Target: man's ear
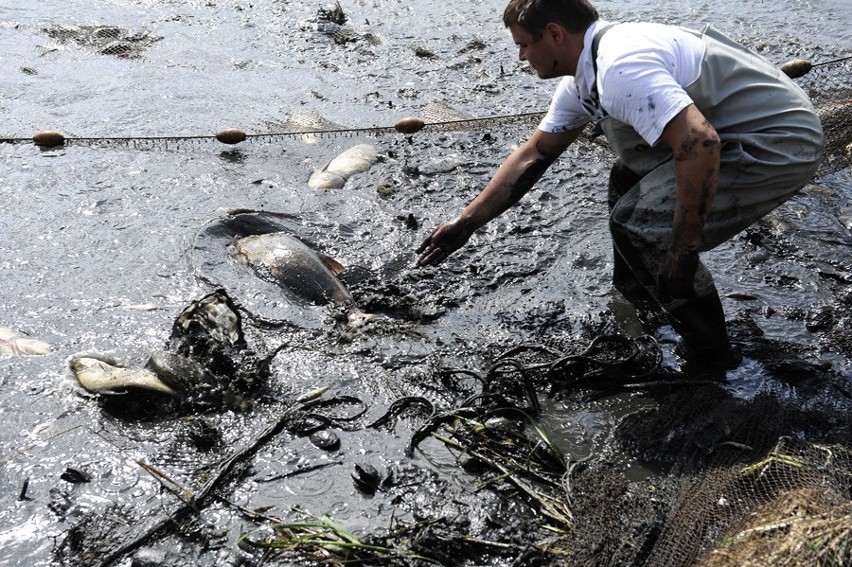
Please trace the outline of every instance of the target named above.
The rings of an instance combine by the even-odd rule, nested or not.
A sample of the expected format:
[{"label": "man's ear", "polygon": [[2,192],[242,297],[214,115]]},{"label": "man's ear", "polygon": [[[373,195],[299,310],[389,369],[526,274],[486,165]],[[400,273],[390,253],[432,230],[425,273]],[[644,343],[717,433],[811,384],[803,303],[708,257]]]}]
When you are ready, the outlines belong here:
[{"label": "man's ear", "polygon": [[559,24],[552,22],[546,24],[543,30],[543,35],[556,44],[563,42],[567,34],[567,30]]}]

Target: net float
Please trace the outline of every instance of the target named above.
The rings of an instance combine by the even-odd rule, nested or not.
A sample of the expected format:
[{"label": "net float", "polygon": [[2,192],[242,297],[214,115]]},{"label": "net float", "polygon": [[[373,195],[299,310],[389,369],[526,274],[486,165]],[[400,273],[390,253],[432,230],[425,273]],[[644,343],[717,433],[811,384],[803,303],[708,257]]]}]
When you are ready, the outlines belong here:
[{"label": "net float", "polygon": [[806,60],[800,59],[795,59],[785,63],[780,66],[780,70],[785,73],[789,77],[795,79],[803,76],[809,72],[813,67],[812,63]]},{"label": "net float", "polygon": [[237,144],[246,140],[247,137],[245,132],[239,129],[232,128],[222,130],[216,134],[216,139],[222,143],[227,144]]},{"label": "net float", "polygon": [[395,123],[394,127],[396,131],[405,134],[412,134],[418,132],[425,126],[425,122],[421,119],[416,117],[407,117],[401,119]]},{"label": "net float", "polygon": [[34,143],[39,146],[46,147],[54,147],[64,145],[65,141],[65,137],[62,133],[57,131],[48,130],[37,132],[32,138]]}]

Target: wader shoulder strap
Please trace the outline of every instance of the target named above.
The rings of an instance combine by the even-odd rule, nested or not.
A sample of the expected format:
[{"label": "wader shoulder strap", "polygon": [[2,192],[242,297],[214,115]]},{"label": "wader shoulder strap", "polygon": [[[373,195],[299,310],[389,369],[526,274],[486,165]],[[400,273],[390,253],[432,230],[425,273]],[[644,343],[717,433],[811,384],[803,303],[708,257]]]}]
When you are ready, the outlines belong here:
[{"label": "wader shoulder strap", "polygon": [[615,23],[611,23],[604,26],[595,33],[592,44],[591,49],[592,49],[591,53],[594,71],[597,75],[597,56],[599,44],[604,34],[615,25]]},{"label": "wader shoulder strap", "polygon": [[597,58],[598,48],[600,41],[604,34],[616,24],[612,23],[604,26],[596,32],[591,45],[591,55],[594,73],[590,94],[593,101],[600,109],[602,114],[605,116],[607,115],[606,111],[600,106],[600,98],[597,87],[597,72],[598,74]]}]

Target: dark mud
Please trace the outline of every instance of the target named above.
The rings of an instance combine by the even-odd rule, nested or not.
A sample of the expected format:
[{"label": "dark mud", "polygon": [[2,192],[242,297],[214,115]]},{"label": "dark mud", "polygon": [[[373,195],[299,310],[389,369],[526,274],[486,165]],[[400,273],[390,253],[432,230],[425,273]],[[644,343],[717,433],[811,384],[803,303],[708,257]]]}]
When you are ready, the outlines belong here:
[{"label": "dark mud", "polygon": [[[611,156],[603,145],[590,141],[570,150],[519,206],[485,229],[440,269],[415,270],[413,250],[433,226],[459,211],[531,125],[496,121],[472,129],[404,135],[310,135],[261,138],[230,148],[209,140],[100,141],[41,151],[29,144],[0,144],[2,323],[53,344],[50,356],[3,358],[2,389],[0,564],[161,564],[300,564],[333,550],[378,564],[417,564],[424,556],[445,564],[618,563],[687,564],[720,539],[727,522],[702,523],[707,506],[731,495],[720,487],[777,448],[779,435],[826,446],[848,439],[850,359],[850,172],[841,170],[818,180],[768,218],[707,256],[745,362],[723,383],[612,389],[639,381],[671,381],[677,370],[671,328],[648,329],[610,288],[604,189]],[[503,2],[341,4],[345,19],[331,16],[335,7],[285,3],[149,2],[127,0],[95,8],[84,2],[6,5],[0,43],[16,73],[0,95],[4,138],[28,138],[43,128],[94,137],[210,135],[228,126],[264,133],[335,124],[356,128],[386,125],[436,106],[471,117],[543,110],[552,87],[517,69],[515,48],[498,19]],[[239,407],[195,409],[141,420],[104,411],[103,400],[83,393],[66,369],[69,356],[104,352],[130,364],[143,364],[152,351],[168,346],[174,321],[189,305],[221,286],[243,314],[246,348],[271,355],[269,372]],[[247,228],[226,221],[235,209],[260,211],[265,227],[290,230],[348,267],[341,277],[361,307],[385,316],[360,329],[348,328],[334,308],[299,307],[227,259],[219,245]],[[809,11],[761,4],[714,11],[714,23],[779,63],[798,55],[822,61],[848,54],[845,3],[824,2]],[[621,369],[621,381],[580,381],[528,367],[557,356],[574,361],[600,336],[641,336],[650,330],[658,356]],[[340,191],[309,191],[309,174],[343,150],[362,141],[374,144],[383,159]],[[613,20],[646,17],[691,25],[707,19],[701,7],[676,3],[663,7],[607,2],[601,6]],[[679,510],[709,535],[694,549],[666,563],[665,549],[689,547],[667,535],[686,532]],[[330,547],[269,548],[270,544],[320,537],[331,540]],[[107,28],[132,50],[124,57],[98,38]],[[547,347],[535,357],[505,354],[523,342]],[[351,536],[378,549],[345,548]],[[694,509],[682,503],[706,486]],[[568,364],[586,374],[600,366]]]}]

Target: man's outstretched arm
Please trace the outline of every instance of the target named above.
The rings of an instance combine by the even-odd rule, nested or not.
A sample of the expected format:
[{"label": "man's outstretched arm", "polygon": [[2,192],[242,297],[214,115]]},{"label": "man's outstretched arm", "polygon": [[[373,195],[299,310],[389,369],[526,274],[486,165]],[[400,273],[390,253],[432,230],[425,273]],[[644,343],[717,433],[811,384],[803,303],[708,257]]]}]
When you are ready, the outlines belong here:
[{"label": "man's outstretched arm", "polygon": [[525,143],[508,156],[481,193],[468,205],[456,219],[441,224],[422,243],[417,250],[420,255],[417,265],[422,266],[437,264],[464,245],[474,232],[504,212],[520,200],[544,174],[548,168],[582,132],[582,128],[568,132],[548,133],[537,129]]}]

